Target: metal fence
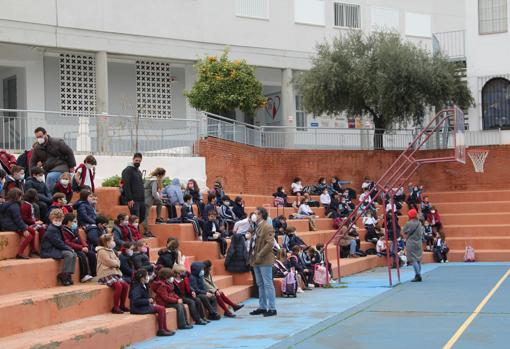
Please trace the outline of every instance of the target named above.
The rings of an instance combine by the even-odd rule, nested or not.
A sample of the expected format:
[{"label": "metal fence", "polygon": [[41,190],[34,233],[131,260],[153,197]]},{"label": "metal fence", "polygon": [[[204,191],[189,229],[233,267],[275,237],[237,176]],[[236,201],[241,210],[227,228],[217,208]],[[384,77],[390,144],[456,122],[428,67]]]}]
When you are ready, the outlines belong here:
[{"label": "metal fence", "polygon": [[145,116],[113,115],[104,115],[85,113],[62,112],[27,110],[14,110],[0,109],[0,148],[16,151],[30,148],[34,141],[34,129],[39,126],[44,127],[50,136],[61,138],[77,153],[89,153],[119,155],[129,155],[135,152],[141,152],[145,155],[159,155],[192,156],[197,153],[196,145],[201,135],[201,120],[172,118],[164,119]]},{"label": "metal fence", "polygon": [[[34,141],[33,130],[39,126],[44,127],[51,136],[62,138],[78,153],[129,155],[137,151],[149,155],[198,156],[198,140],[207,137],[213,137],[264,148],[315,149],[359,150],[371,150],[376,148],[374,138],[375,129],[323,128],[264,126],[256,126],[208,113],[203,113],[198,119],[156,118],[147,116],[109,115],[28,110],[14,110],[0,109],[0,148],[14,152],[30,148]],[[466,146],[501,145],[510,135],[510,131],[491,130],[489,131],[465,131]],[[404,150],[416,136],[417,130],[387,130],[380,136],[385,150]],[[439,149],[453,146],[453,136],[447,129],[438,141],[432,141],[427,144],[427,149]],[[504,138],[503,132],[509,132]]]},{"label": "metal fence", "polygon": [[459,31],[442,32],[433,34],[433,53],[441,53],[452,60],[464,60],[466,56],[465,49],[465,30],[457,30]]}]

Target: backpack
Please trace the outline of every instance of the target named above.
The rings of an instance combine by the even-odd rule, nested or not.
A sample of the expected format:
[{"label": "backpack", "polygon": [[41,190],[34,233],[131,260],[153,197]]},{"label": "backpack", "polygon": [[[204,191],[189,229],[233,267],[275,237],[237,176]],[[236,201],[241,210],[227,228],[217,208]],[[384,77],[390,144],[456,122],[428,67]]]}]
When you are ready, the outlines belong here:
[{"label": "backpack", "polygon": [[274,207],[286,206],[285,205],[285,200],[281,197],[274,197],[273,203]]},{"label": "backpack", "polygon": [[23,167],[25,170],[25,177],[28,178],[30,171],[30,159],[32,155],[32,150],[26,150],[21,154],[19,155],[16,161],[16,165]]},{"label": "backpack", "polygon": [[291,269],[283,279],[282,278],[281,287],[282,295],[287,297],[291,297],[291,296],[295,298],[297,295],[297,289],[298,287],[297,282],[296,273],[294,268],[291,268]]},{"label": "backpack", "polygon": [[475,251],[471,244],[466,242],[465,252],[464,257],[464,262],[475,262],[476,260]]},{"label": "backpack", "polygon": [[333,228],[335,229],[339,229],[342,224],[342,218],[338,217],[333,220]]},{"label": "backpack", "polygon": [[17,164],[16,157],[5,150],[4,149],[0,149],[0,162],[1,168],[3,168],[7,173],[8,174],[12,174],[11,170],[13,166]]},{"label": "backpack", "polygon": [[323,286],[327,284],[327,280],[328,278],[327,274],[327,270],[325,266],[321,264],[317,264],[314,268],[314,275],[313,279],[314,283],[320,286]]}]

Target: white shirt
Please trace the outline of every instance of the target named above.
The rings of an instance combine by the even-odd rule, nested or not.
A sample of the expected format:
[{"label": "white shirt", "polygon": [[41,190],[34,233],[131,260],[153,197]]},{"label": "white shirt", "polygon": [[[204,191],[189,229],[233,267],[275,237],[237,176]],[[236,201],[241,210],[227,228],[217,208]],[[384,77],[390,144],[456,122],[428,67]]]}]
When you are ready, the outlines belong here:
[{"label": "white shirt", "polygon": [[301,192],[302,192],[303,188],[304,187],[300,184],[302,183],[292,183],[291,185],[292,193]]},{"label": "white shirt", "polygon": [[366,200],[371,201],[370,195],[367,192],[367,194],[364,192],[360,195],[359,200],[361,202],[362,202]]},{"label": "white shirt", "polygon": [[92,188],[92,185],[90,172],[86,167],[85,169],[86,173],[82,173],[82,169],[78,169],[76,172],[80,173],[80,179],[84,177],[82,176],[85,176],[84,181],[84,186],[88,186],[88,187]]},{"label": "white shirt", "polygon": [[245,218],[245,219],[238,221],[234,224],[233,231],[236,234],[244,234],[250,230],[251,228],[251,224],[249,219],[250,217]]},{"label": "white shirt", "polygon": [[331,198],[329,194],[328,193],[324,194],[324,193],[320,195],[320,203],[324,205],[329,205],[331,202]]},{"label": "white shirt", "polygon": [[364,217],[363,218],[363,224],[366,225],[374,225],[378,222],[377,221],[374,217],[370,217],[366,216]]},{"label": "white shirt", "polygon": [[309,206],[308,204],[302,204],[299,206],[298,213],[298,214],[311,215],[313,214],[313,212]]},{"label": "white shirt", "polygon": [[376,245],[376,251],[379,253],[385,252],[386,250],[386,242],[383,240],[378,240],[378,241]]}]

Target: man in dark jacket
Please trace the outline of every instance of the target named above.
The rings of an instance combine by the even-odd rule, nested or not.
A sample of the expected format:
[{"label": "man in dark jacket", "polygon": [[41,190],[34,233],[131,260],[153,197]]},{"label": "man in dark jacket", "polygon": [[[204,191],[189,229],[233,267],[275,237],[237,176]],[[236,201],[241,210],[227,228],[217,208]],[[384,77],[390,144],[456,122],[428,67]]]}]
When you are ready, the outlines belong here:
[{"label": "man in dark jacket", "polygon": [[61,272],[57,275],[57,279],[65,286],[73,285],[72,277],[71,277],[75,270],[76,254],[71,247],[65,244],[61,228],[64,217],[62,210],[58,209],[54,209],[50,214],[49,219],[51,223],[45,233],[41,242],[40,253],[41,258],[63,259],[63,263],[61,268]]},{"label": "man in dark jacket", "polygon": [[50,137],[44,128],[39,127],[34,130],[37,143],[34,147],[30,161],[30,168],[38,167],[42,167],[47,174],[46,181],[49,190],[52,191],[61,174],[69,171],[76,166],[76,162],[73,151],[62,139]]},{"label": "man in dark jacket", "polygon": [[205,265],[201,262],[193,262],[191,265],[190,286],[192,290],[196,293],[197,297],[201,300],[203,305],[209,312],[209,320],[218,320],[222,317],[216,312],[217,306],[217,302],[216,298],[214,294],[207,291],[204,280],[205,273],[204,270]]},{"label": "man in dark jacket", "polygon": [[142,223],[145,219],[146,213],[145,204],[144,185],[142,173],[139,169],[142,161],[142,154],[136,152],[133,157],[133,162],[124,169],[122,173],[122,198],[128,205],[131,215],[136,215]]},{"label": "man in dark jacket", "polygon": [[46,223],[48,223],[48,219],[47,216],[48,212],[48,208],[52,202],[52,196],[45,182],[44,174],[44,170],[40,167],[35,167],[31,169],[32,176],[25,180],[25,192],[32,188],[36,190],[38,194],[38,201],[37,203],[39,207],[41,220]]}]

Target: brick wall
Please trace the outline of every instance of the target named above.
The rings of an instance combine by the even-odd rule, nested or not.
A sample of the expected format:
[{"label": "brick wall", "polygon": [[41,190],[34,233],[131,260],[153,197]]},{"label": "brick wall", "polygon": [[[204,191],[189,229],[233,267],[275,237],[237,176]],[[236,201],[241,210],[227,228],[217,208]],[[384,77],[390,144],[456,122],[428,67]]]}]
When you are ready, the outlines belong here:
[{"label": "brick wall", "polygon": [[[329,180],[333,174],[344,180],[352,180],[352,188],[359,189],[365,175],[376,181],[398,156],[401,152],[389,151],[355,151],[268,149],[254,147],[210,137],[199,142],[199,154],[206,158],[207,183],[210,188],[217,178],[223,178],[226,190],[230,192],[270,194],[279,186],[283,185],[289,190],[293,178],[297,176],[302,178],[304,184],[314,184],[321,175]],[[423,165],[412,180],[423,184],[430,191],[467,190],[503,188],[510,187],[510,177],[506,172],[510,170],[510,146],[487,147],[491,151],[487,160],[484,174],[475,173],[470,159],[465,165],[454,163]],[[451,155],[452,151],[422,151],[418,157],[442,157]]]}]

